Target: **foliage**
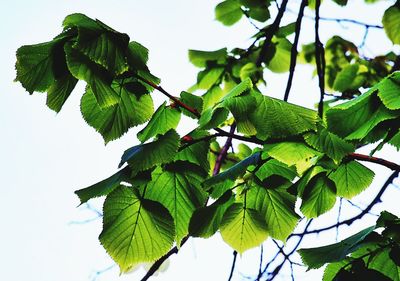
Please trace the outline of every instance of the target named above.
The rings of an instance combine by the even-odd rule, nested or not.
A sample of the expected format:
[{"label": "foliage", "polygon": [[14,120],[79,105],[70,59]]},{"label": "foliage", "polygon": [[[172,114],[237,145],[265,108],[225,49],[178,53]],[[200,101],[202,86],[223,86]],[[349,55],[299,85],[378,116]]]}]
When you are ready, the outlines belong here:
[{"label": "foliage", "polygon": [[[338,197],[350,199],[369,187],[374,177],[374,172],[359,162],[360,160],[378,163],[399,172],[399,165],[389,161],[355,153],[359,147],[379,142],[371,154],[388,143],[400,150],[400,72],[394,71],[399,59],[393,53],[370,59],[360,56],[357,45],[338,36],[334,36],[326,42],[323,57],[326,63],[317,67],[321,90],[336,94],[322,113],[267,96],[258,89],[264,84],[263,72],[268,70],[277,73],[294,72],[296,56],[304,63],[319,63],[321,54],[315,43],[305,44],[297,55],[297,45],[290,36],[301,32],[298,22],[280,27],[280,10],[275,20],[254,35],[255,41],[249,48],[221,49],[213,51],[189,50],[189,60],[200,69],[196,84],[178,97],[174,97],[159,86],[160,80],[147,68],[148,50],[138,42],[130,41],[129,36],[118,32],[98,20],[94,20],[82,14],[71,14],[64,19],[62,32],[51,41],[39,44],[23,46],[17,50],[16,78],[28,92],[47,92],[47,106],[58,113],[75,87],[78,80],[86,81],[86,88],[81,100],[81,112],[86,122],[102,135],[106,143],[120,137],[131,128],[146,123],[136,136],[141,143],[125,150],[118,167],[123,168],[101,182],[75,192],[83,203],[98,196],[105,196],[103,226],[99,239],[106,250],[124,272],[142,263],[157,261],[170,251],[174,241],[179,248],[190,236],[207,238],[219,231],[226,243],[239,253],[260,245],[269,237],[285,242],[293,232],[301,218],[316,218],[332,209]],[[328,263],[323,280],[347,280],[368,274],[399,281],[399,219],[388,213],[383,213],[375,226],[366,229],[336,244],[319,248],[299,250],[304,262],[312,269]],[[215,7],[216,19],[226,25],[233,25],[243,17],[263,23],[270,19],[274,1],[242,0],[225,0]],[[397,3],[385,11],[382,27],[394,44],[400,44],[399,7]],[[185,119],[182,114],[198,121],[198,125],[188,134],[181,136],[176,130]],[[168,96],[170,103],[163,102],[155,112],[151,92],[155,89]],[[233,139],[253,143],[253,149],[241,143],[236,152],[228,153]],[[225,145],[221,148],[215,138],[227,137]],[[320,1],[310,1],[310,5],[318,12]],[[381,227],[385,228],[381,234],[374,230]],[[334,1],[340,5],[346,5],[347,1]],[[319,106],[324,108],[324,96]],[[298,200],[301,208],[295,207]]]}]

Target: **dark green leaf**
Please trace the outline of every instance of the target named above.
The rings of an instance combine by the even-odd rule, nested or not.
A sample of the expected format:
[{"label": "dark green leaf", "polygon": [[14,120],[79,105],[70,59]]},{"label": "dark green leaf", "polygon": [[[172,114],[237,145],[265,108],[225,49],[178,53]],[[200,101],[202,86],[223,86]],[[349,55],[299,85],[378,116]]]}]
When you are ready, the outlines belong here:
[{"label": "dark green leaf", "polygon": [[387,9],[384,14],[382,20],[383,25],[386,33],[390,40],[395,44],[400,44],[400,33],[398,32],[400,29],[400,7],[396,4]]},{"label": "dark green leaf", "polygon": [[207,51],[193,50],[189,50],[188,57],[189,55],[189,61],[194,65],[198,67],[202,68],[206,67],[208,61],[215,61],[221,64],[225,63],[227,55],[227,50],[228,49],[225,48],[214,51]]}]

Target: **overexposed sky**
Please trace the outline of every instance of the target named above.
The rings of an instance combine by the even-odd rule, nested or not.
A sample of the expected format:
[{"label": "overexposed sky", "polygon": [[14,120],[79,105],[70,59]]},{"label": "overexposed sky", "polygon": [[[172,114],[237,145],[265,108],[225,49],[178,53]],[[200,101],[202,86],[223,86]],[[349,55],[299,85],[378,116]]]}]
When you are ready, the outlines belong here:
[{"label": "overexposed sky", "polygon": [[[39,92],[31,96],[15,81],[15,50],[22,45],[48,41],[60,32],[62,20],[69,14],[79,12],[99,19],[120,32],[124,32],[150,50],[150,70],[161,78],[163,87],[175,95],[194,84],[197,70],[187,62],[187,49],[215,50],[224,47],[248,46],[255,30],[244,18],[238,25],[228,28],[214,20],[213,7],[220,1],[170,0],[114,0],[56,1],[44,0],[28,1],[17,0],[3,3],[0,25],[1,40],[0,49],[0,130],[1,134],[0,149],[1,192],[0,201],[0,280],[65,281],[83,281],[92,280],[95,271],[105,269],[113,264],[96,238],[101,231],[101,219],[85,224],[70,224],[95,217],[94,213],[83,208],[76,208],[80,202],[72,191],[88,186],[113,174],[117,169],[120,157],[125,149],[138,143],[134,129],[120,139],[105,146],[101,136],[85,123],[79,112],[79,102],[85,85],[80,82],[60,113],[56,114],[45,106],[45,94]],[[191,239],[182,249],[180,255],[172,257],[168,271],[153,280],[226,280],[230,271],[232,251],[216,234],[211,240]],[[322,16],[355,18],[378,25],[385,8],[395,1],[388,1],[365,8],[362,0],[352,0],[348,8],[342,9],[326,0]],[[289,101],[312,107],[317,100],[317,83],[311,80],[311,72],[309,67],[299,67]],[[323,23],[321,36],[325,40],[331,36],[334,27],[346,38],[361,42],[364,29],[347,25],[341,26],[336,23]],[[365,55],[375,55],[386,52],[392,44],[382,36],[382,31],[371,30]],[[247,276],[255,275],[258,269],[258,249],[245,253],[238,261],[237,269]],[[267,94],[282,98],[286,79],[286,75],[272,75],[267,73]],[[136,280],[144,274],[143,270],[119,277],[118,267],[114,268],[98,276],[96,280]],[[390,171],[381,168],[382,174],[376,177],[376,184],[360,196],[358,201],[366,205],[376,193]],[[398,189],[391,187],[383,198],[392,212],[399,212],[394,199],[400,195]],[[368,221],[358,222],[343,231],[344,237],[374,223],[375,217],[369,217]],[[335,241],[335,232],[324,236],[308,238],[308,245],[322,244]],[[314,38],[312,21],[304,19],[302,41],[310,41]],[[321,272],[308,272],[299,274],[311,281],[320,279]],[[275,249],[267,242],[264,250],[266,257],[275,253]],[[335,219],[335,213],[331,212],[321,220]],[[157,103],[166,100],[160,94],[155,93]],[[93,206],[101,208],[102,199],[93,201]],[[390,158],[393,150],[388,150],[380,154]],[[293,8],[297,9],[298,1],[290,1]],[[283,20],[287,23],[294,21],[292,16]],[[234,280],[241,280],[241,274],[236,274]]]}]

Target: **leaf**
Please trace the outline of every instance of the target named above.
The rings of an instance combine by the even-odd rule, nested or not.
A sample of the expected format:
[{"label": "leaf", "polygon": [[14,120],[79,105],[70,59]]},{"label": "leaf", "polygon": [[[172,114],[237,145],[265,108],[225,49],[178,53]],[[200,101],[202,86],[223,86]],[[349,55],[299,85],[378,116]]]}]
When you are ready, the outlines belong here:
[{"label": "leaf", "polygon": [[316,112],[308,109],[259,94],[260,95],[255,95],[257,104],[257,109],[250,113],[249,118],[257,131],[257,137],[260,139],[265,140],[269,138],[283,138],[295,135],[298,135],[307,131],[316,130],[316,124],[319,118]]},{"label": "leaf", "polygon": [[354,89],[351,86],[357,75],[359,68],[359,64],[352,64],[347,66],[338,73],[334,81],[333,88],[335,90],[341,92],[343,92],[350,89]]},{"label": "leaf", "polygon": [[303,193],[302,199],[302,203],[300,209],[303,214],[308,218],[313,218],[317,217],[333,208],[335,204],[336,200],[336,192],[334,183],[328,178],[324,174],[320,174],[311,179],[311,181],[307,185]]},{"label": "leaf", "polygon": [[396,147],[398,151],[400,148],[400,129],[389,141],[388,143]]},{"label": "leaf", "polygon": [[383,26],[386,33],[389,38],[393,43],[394,44],[400,44],[400,35],[398,31],[399,29],[400,31],[400,7],[396,4],[388,8],[385,12],[382,19]]},{"label": "leaf", "polygon": [[270,17],[270,13],[267,6],[260,6],[258,7],[253,7],[249,9],[248,13],[250,17],[250,18],[254,19],[260,22],[264,22],[268,20]]},{"label": "leaf", "polygon": [[268,236],[265,219],[264,219],[259,212],[246,206],[241,203],[235,203],[227,209],[223,217],[220,229],[221,235],[224,241],[241,254],[248,249],[255,247],[262,243]]},{"label": "leaf", "polygon": [[214,106],[215,104],[221,100],[224,95],[224,93],[220,87],[219,86],[215,86],[211,88],[202,96],[203,100],[203,111],[204,111]]},{"label": "leaf", "polygon": [[236,124],[238,132],[242,133],[246,135],[255,135],[257,132],[254,126],[249,119],[249,114],[255,110],[257,106],[255,98],[251,95],[245,95],[247,94],[236,97],[230,98],[224,101],[220,106],[226,107],[232,114],[235,119]]},{"label": "leaf", "polygon": [[125,167],[125,168],[119,171],[108,178],[88,187],[75,191],[75,193],[79,198],[82,204],[93,198],[102,196],[107,195],[115,189],[120,186],[120,183],[129,179],[130,173],[129,167]]},{"label": "leaf", "polygon": [[275,44],[275,51],[274,55],[270,61],[266,64],[267,68],[276,73],[281,73],[289,71],[290,63],[291,51],[292,45],[288,39],[284,38],[274,38],[271,42]]},{"label": "leaf", "polygon": [[297,176],[296,171],[293,167],[290,167],[283,163],[275,159],[271,159],[264,163],[255,173],[258,178],[263,181],[269,177],[276,175],[283,177],[291,181],[292,180]]},{"label": "leaf", "polygon": [[173,219],[166,208],[159,203],[144,199],[142,199],[136,191],[130,188],[121,186],[108,195],[104,203],[103,212],[103,230],[99,237],[101,243],[109,254],[120,267],[121,272],[126,272],[135,265],[142,262],[152,262],[156,260],[166,253],[172,246],[175,236],[175,232]]},{"label": "leaf", "polygon": [[87,57],[82,54],[78,51],[72,48],[71,43],[66,43],[64,47],[66,55],[68,68],[71,73],[75,78],[86,81],[90,87],[100,107],[105,108],[117,104],[119,100],[119,96],[111,86],[112,78],[111,74],[107,72],[107,70],[93,62]]},{"label": "leaf", "polygon": [[222,221],[223,216],[227,209],[231,206],[234,201],[234,198],[231,191],[228,191],[212,204],[208,206],[197,209],[193,214],[190,220],[189,228],[189,232],[190,236],[206,238],[210,237],[215,234],[218,230]]},{"label": "leaf", "polygon": [[207,89],[207,90],[216,85],[221,79],[224,72],[225,71],[223,67],[215,67],[210,69],[206,69],[200,72],[199,73],[197,77],[197,85],[199,89]]},{"label": "leaf", "polygon": [[67,73],[66,75],[56,80],[47,90],[48,96],[47,94],[47,99],[46,103],[48,107],[56,112],[59,112],[66,101],[77,84],[78,80],[71,75]]},{"label": "leaf", "polygon": [[235,164],[235,165],[221,173],[215,176],[211,177],[205,181],[204,180],[203,186],[206,188],[210,187],[218,183],[228,180],[235,181],[237,178],[242,176],[250,165],[255,165],[259,162],[260,158],[260,152],[255,152],[255,153],[251,155],[243,160]]},{"label": "leaf", "polygon": [[249,207],[257,210],[264,215],[269,235],[273,238],[285,241],[295,228],[300,217],[294,212],[296,197],[288,193],[285,188],[276,188],[274,189],[264,188],[260,186],[254,186],[248,191],[247,198],[247,203]]},{"label": "leaf", "polygon": [[356,195],[360,193],[365,189],[371,184],[374,177],[374,172],[369,169],[363,165],[356,161],[351,161],[346,163],[341,164],[336,170],[329,174],[329,178],[335,183],[337,190],[337,195],[345,198],[350,199]]},{"label": "leaf", "polygon": [[241,10],[240,0],[225,0],[217,5],[215,8],[215,14],[216,20],[220,21],[222,23],[227,26],[230,26],[234,24],[240,20],[243,14]]},{"label": "leaf", "polygon": [[335,262],[339,261],[343,259],[349,254],[357,249],[368,234],[372,233],[376,226],[371,226],[337,243],[321,247],[314,248],[302,249],[298,250],[304,263],[312,269],[319,268],[326,263],[331,262]]},{"label": "leaf", "polygon": [[131,82],[124,80],[119,81],[114,81],[112,84],[112,89],[118,98],[117,103],[111,106],[103,108],[97,103],[94,92],[91,87],[87,87],[86,91],[81,100],[81,110],[83,117],[87,123],[98,131],[103,137],[106,143],[112,140],[119,138],[131,128],[147,121],[152,116],[153,110],[153,102],[151,97],[142,84],[136,81]]},{"label": "leaf", "polygon": [[396,265],[396,264],[390,257],[390,250],[388,249],[384,249],[384,250],[380,252],[373,256],[371,260],[369,260],[368,268],[374,269],[380,272],[389,278],[389,280],[398,281],[400,280],[400,266]]},{"label": "leaf", "polygon": [[152,175],[152,180],[147,186],[145,198],[159,202],[169,210],[174,220],[176,228],[176,237],[177,245],[180,245],[182,238],[188,234],[189,221],[194,211],[205,203],[205,194],[201,189],[201,183],[203,180],[203,176],[187,166],[181,165],[180,166],[168,167],[164,169],[156,169]]},{"label": "leaf", "polygon": [[345,266],[350,262],[346,259],[343,259],[343,260],[336,262],[328,264],[324,271],[323,278],[322,280],[325,281],[330,281],[334,280],[335,276],[337,276],[338,272]]},{"label": "leaf", "polygon": [[138,132],[137,137],[142,143],[155,136],[159,134],[164,134],[171,129],[176,129],[179,123],[181,115],[177,109],[165,105],[165,101],[156,111],[151,117],[150,121],[148,123],[145,128]]},{"label": "leaf", "polygon": [[223,48],[215,51],[207,51],[193,50],[189,50],[188,54],[189,60],[193,65],[201,68],[205,68],[207,66],[207,62],[212,61],[214,61],[220,64],[224,64],[226,60],[227,54],[227,48]]},{"label": "leaf", "polygon": [[400,109],[400,72],[395,72],[380,83],[377,86],[379,92],[378,93],[379,98],[381,99],[383,103],[387,108],[391,110],[395,110]]},{"label": "leaf", "polygon": [[[208,157],[208,153],[210,148],[210,140],[204,140],[202,141],[186,146],[188,147],[183,147],[176,155],[174,159],[176,161],[180,160],[181,161],[186,161],[194,164],[200,166],[207,174],[210,170],[210,165]],[[208,135],[208,132],[200,131],[195,131],[188,134],[193,140],[199,139]]]},{"label": "leaf", "polygon": [[121,167],[127,161],[132,170],[132,174],[151,168],[156,165],[159,164],[167,163],[172,161],[178,149],[179,145],[179,135],[172,129],[165,134],[158,137],[158,139],[152,142],[131,147],[123,153],[119,167]]},{"label": "leaf", "polygon": [[303,143],[299,142],[280,142],[273,144],[268,144],[264,145],[264,150],[273,158],[289,166],[295,165],[297,172],[301,175],[305,171],[316,163],[318,157],[321,156],[321,153],[309,147]]},{"label": "leaf", "polygon": [[351,143],[347,142],[336,135],[330,132],[327,129],[323,128],[316,133],[312,132],[304,134],[304,139],[307,144],[321,152],[325,153],[329,157],[337,163],[339,163],[345,156],[354,151],[354,147]]},{"label": "leaf", "polygon": [[[180,96],[183,103],[191,107],[196,110],[197,110],[198,113],[202,112],[203,106],[203,99],[200,97],[184,91],[182,91]],[[190,117],[194,119],[197,119],[198,117],[192,113],[187,110],[183,108],[181,108],[182,111],[185,115]]]}]

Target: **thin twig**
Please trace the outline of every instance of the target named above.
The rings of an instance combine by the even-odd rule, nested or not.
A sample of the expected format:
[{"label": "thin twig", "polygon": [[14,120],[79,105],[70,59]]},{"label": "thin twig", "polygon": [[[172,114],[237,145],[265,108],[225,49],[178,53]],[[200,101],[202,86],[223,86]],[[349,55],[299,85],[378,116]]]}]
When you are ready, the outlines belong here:
[{"label": "thin twig", "polygon": [[[231,136],[229,137],[228,137],[225,144],[222,148],[216,160],[216,162],[213,171],[213,175],[217,175],[219,172],[221,168],[223,161],[227,155],[227,153],[229,149],[232,144],[232,136]],[[234,134],[234,132],[236,129],[236,123],[232,124],[229,134]]]},{"label": "thin twig", "polygon": [[[339,206],[338,210],[337,221],[338,224],[340,222],[341,210],[342,210],[343,198],[340,198]],[[339,231],[339,227],[337,227],[336,230],[336,241],[338,241]]]},{"label": "thin twig", "polygon": [[323,113],[325,90],[325,57],[323,44],[321,42],[319,36],[319,22],[320,18],[319,14],[320,4],[321,0],[316,0],[315,7],[315,52],[316,62],[317,74],[319,82],[320,96],[320,100],[318,106],[318,112],[320,117],[324,116],[323,115]]},{"label": "thin twig", "polygon": [[298,53],[297,48],[299,40],[302,20],[304,14],[304,10],[308,3],[308,0],[302,0],[301,4],[300,5],[298,16],[296,21],[294,42],[291,49],[290,68],[290,70],[287,85],[284,96],[284,101],[287,101],[289,96],[290,91],[294,75]]},{"label": "thin twig", "polygon": [[229,281],[231,281],[234,271],[236,263],[237,253],[238,252],[234,250],[233,253],[233,258],[232,265],[230,273],[228,280]]},{"label": "thin twig", "polygon": [[278,11],[278,13],[273,23],[265,29],[265,39],[263,43],[261,51],[256,63],[257,67],[261,66],[262,63],[270,45],[272,40],[273,35],[274,35],[279,28],[280,23],[285,11],[288,1],[289,0],[283,0],[281,5]]}]

